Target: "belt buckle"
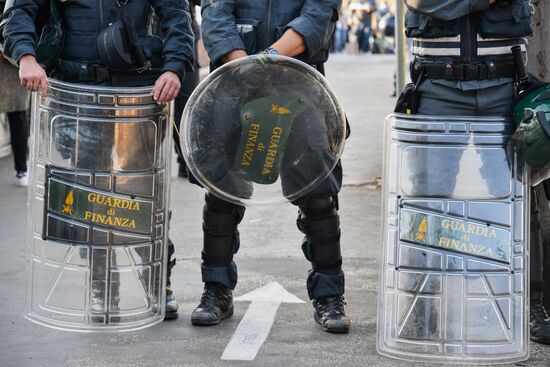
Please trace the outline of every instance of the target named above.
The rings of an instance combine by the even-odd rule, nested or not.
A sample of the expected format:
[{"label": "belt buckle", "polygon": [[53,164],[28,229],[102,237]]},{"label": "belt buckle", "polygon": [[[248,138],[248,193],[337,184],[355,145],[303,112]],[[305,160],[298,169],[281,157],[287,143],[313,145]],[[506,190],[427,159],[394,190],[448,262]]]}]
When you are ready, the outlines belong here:
[{"label": "belt buckle", "polygon": [[93,73],[90,66],[82,64],[79,68],[78,77],[78,81],[81,82],[90,82],[91,77],[91,73]]},{"label": "belt buckle", "polygon": [[463,65],[463,73],[464,79],[465,81],[478,80],[480,79],[480,64],[467,64]]},{"label": "belt buckle", "polygon": [[94,81],[96,83],[102,83],[108,81],[109,81],[109,77],[108,70],[104,67],[103,66],[98,64],[94,64],[89,67],[91,75],[93,75]]}]

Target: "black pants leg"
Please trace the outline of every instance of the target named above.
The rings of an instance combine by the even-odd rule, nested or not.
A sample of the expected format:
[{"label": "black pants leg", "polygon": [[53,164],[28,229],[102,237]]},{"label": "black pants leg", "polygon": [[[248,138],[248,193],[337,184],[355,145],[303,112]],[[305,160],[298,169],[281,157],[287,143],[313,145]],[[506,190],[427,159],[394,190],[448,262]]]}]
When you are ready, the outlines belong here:
[{"label": "black pants leg", "polygon": [[7,112],[10,131],[10,140],[14,156],[15,170],[18,172],[22,171],[27,172],[27,163],[26,163],[28,151],[29,123],[27,113],[26,111]]}]

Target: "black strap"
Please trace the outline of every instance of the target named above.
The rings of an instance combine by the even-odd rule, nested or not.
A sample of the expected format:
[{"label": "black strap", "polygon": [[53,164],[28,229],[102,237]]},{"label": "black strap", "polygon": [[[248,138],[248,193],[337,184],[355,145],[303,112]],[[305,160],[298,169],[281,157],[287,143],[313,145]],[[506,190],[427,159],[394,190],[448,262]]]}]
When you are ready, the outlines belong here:
[{"label": "black strap", "polygon": [[129,48],[132,55],[138,66],[136,71],[141,72],[151,69],[151,64],[147,60],[144,52],[138,42],[138,37],[137,32],[124,12],[122,15],[122,20],[125,26],[124,27],[127,33],[128,38],[129,42]]},{"label": "black strap", "polygon": [[109,70],[102,65],[98,64],[87,65],[72,61],[69,61],[60,59],[56,67],[61,74],[62,79],[71,82],[95,83],[93,84],[110,82],[112,76]]},{"label": "black strap", "polygon": [[233,212],[223,213],[216,212],[212,212],[207,210],[203,210],[203,231],[214,236],[225,237],[229,236],[233,236],[236,230],[239,219]]},{"label": "black strap", "polygon": [[433,62],[421,60],[414,60],[411,71],[412,71],[413,81],[417,80],[422,77],[430,79],[442,79],[460,81],[488,80],[498,78],[515,78],[516,70],[515,65],[513,61],[501,62],[492,62],[471,64],[465,63],[455,63]]}]

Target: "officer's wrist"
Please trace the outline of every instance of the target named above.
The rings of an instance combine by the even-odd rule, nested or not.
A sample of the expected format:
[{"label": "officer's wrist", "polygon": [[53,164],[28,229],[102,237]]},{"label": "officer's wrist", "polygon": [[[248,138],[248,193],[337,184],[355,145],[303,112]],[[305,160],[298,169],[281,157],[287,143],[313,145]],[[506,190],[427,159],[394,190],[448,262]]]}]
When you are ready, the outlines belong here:
[{"label": "officer's wrist", "polygon": [[24,54],[19,60],[19,64],[20,66],[32,64],[36,64],[38,63],[35,56],[30,54]]},{"label": "officer's wrist", "polygon": [[238,49],[240,50],[234,50],[228,53],[221,58],[221,62],[223,63],[227,63],[236,59],[248,56],[246,52],[244,50]]}]

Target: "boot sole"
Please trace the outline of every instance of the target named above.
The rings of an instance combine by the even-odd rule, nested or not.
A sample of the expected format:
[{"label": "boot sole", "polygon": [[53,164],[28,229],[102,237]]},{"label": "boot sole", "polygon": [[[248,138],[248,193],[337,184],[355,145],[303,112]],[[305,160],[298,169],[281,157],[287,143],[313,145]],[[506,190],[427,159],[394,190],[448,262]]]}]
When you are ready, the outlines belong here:
[{"label": "boot sole", "polygon": [[164,320],[170,320],[177,319],[179,316],[177,311],[174,312],[167,312],[166,311]]},{"label": "boot sole", "polygon": [[234,312],[234,307],[232,304],[228,309],[227,311],[221,313],[220,318],[216,320],[201,319],[197,319],[191,318],[191,321],[192,325],[197,326],[211,326],[219,324],[221,320],[223,320],[232,316]]},{"label": "boot sole", "polygon": [[337,327],[332,327],[330,328],[323,324],[321,319],[318,315],[314,310],[314,319],[318,324],[322,326],[324,331],[327,332],[335,334],[347,334],[349,331],[350,326],[350,322],[346,323],[342,323],[342,325]]},{"label": "boot sole", "polygon": [[541,344],[546,345],[550,345],[550,339],[548,338],[542,338],[532,337],[531,335],[530,340],[532,341]]}]

